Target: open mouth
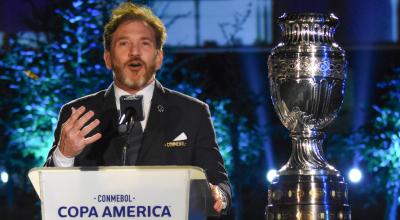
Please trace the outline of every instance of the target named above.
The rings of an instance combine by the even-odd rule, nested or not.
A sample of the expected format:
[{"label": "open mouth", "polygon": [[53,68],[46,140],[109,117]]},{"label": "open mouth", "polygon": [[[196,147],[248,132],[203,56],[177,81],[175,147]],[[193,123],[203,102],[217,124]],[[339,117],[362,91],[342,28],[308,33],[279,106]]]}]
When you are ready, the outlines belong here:
[{"label": "open mouth", "polygon": [[131,64],[130,62],[128,66],[131,67],[136,68],[140,68],[142,65],[142,63],[138,62],[132,62]]}]

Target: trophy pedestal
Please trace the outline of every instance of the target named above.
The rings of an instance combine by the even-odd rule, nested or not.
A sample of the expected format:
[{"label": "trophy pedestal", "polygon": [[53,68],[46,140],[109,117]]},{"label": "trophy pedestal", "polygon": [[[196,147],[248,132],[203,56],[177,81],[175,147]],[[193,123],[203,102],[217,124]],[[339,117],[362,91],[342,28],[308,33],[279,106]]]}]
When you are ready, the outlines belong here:
[{"label": "trophy pedestal", "polygon": [[347,186],[343,178],[339,175],[283,175],[277,177],[274,182],[270,185],[268,192],[268,205],[266,208],[266,219],[271,220],[281,220],[285,219],[289,220],[296,219],[309,220],[326,219],[351,220],[350,207],[348,203],[348,199]]}]

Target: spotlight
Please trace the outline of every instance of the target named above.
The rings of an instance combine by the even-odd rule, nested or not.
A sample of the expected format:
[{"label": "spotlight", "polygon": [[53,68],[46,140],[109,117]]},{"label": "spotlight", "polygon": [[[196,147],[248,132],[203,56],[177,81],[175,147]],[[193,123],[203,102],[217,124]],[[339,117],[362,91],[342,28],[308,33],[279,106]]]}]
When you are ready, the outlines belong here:
[{"label": "spotlight", "polygon": [[7,172],[3,171],[0,173],[0,179],[3,183],[7,183],[9,178],[9,176]]},{"label": "spotlight", "polygon": [[351,182],[356,183],[360,182],[362,178],[362,173],[360,169],[356,168],[352,168],[349,172],[348,176]]},{"label": "spotlight", "polygon": [[271,184],[272,182],[277,175],[277,170],[273,169],[272,169],[268,171],[266,175],[266,178]]}]

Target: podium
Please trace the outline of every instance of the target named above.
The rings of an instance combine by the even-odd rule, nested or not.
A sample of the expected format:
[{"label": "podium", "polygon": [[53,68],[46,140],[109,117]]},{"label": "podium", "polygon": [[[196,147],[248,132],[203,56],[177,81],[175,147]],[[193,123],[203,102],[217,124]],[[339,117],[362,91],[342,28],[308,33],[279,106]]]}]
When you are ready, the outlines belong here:
[{"label": "podium", "polygon": [[133,166],[115,167],[110,166],[106,167],[85,167],[63,168],[54,167],[38,168],[33,168],[28,175],[41,201],[42,220],[73,219],[141,219],[158,220],[162,219],[185,220],[202,220],[217,214],[213,211],[213,201],[205,174],[201,168],[189,166]]}]

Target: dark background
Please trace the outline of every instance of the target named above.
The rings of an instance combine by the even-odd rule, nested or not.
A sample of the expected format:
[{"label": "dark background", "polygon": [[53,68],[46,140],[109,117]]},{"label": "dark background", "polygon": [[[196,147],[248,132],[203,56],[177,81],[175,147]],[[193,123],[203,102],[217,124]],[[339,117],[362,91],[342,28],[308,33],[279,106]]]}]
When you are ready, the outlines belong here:
[{"label": "dark background", "polygon": [[[378,190],[379,185],[373,183],[377,177],[373,172],[369,172],[361,150],[345,146],[336,140],[338,135],[347,136],[375,119],[375,112],[371,106],[381,103],[382,92],[376,84],[395,74],[400,65],[400,55],[398,14],[399,8],[397,0],[386,0],[380,1],[366,0],[336,1],[332,0],[318,1],[271,0],[273,24],[272,33],[272,42],[263,39],[250,45],[234,44],[219,45],[211,40],[200,45],[171,46],[167,44],[165,50],[169,63],[163,65],[166,70],[159,73],[159,79],[166,85],[185,92],[185,81],[195,88],[194,82],[199,79],[197,86],[202,89],[197,97],[203,100],[230,100],[232,104],[225,108],[226,114],[233,113],[232,120],[238,116],[243,117],[251,124],[262,127],[263,132],[255,134],[261,137],[257,150],[243,148],[239,151],[251,157],[239,157],[241,166],[230,165],[230,176],[234,183],[240,182],[235,195],[237,199],[232,212],[224,219],[262,219],[267,199],[267,191],[268,183],[265,178],[265,174],[269,169],[281,167],[287,160],[290,154],[290,141],[287,132],[280,123],[270,100],[267,76],[267,57],[272,48],[280,41],[280,31],[276,23],[277,18],[285,12],[308,12],[335,13],[341,21],[335,36],[336,41],[345,49],[349,63],[349,70],[343,106],[335,123],[327,130],[328,136],[325,147],[328,160],[339,169],[346,178],[348,170],[354,166],[359,166],[365,175],[360,183],[348,185],[352,210],[352,219],[390,219],[387,208],[393,204],[388,201],[384,185]],[[0,4],[0,30],[3,40],[1,54],[8,54],[7,41],[22,32],[38,32],[51,33],[63,25],[52,10],[53,4],[46,0],[29,1],[25,0],[2,0]],[[8,219],[37,219],[40,215],[40,203],[27,180],[17,187],[10,183],[0,184],[0,215]],[[0,95],[2,99],[19,97],[15,91],[8,89],[9,83],[1,81]],[[2,153],[6,154],[10,134],[5,132],[0,139]],[[228,133],[231,140],[243,138],[231,128]],[[27,170],[8,170],[9,175],[26,175]],[[8,120],[7,109],[3,108],[0,113],[1,117]],[[57,7],[69,6],[68,1],[57,1]],[[158,1],[138,1],[151,6]],[[6,167],[7,158],[2,157],[0,165]],[[26,157],[20,157],[22,163],[26,162]],[[212,114],[218,113],[218,109],[212,109]],[[220,146],[228,152],[231,148]],[[235,160],[233,155],[225,160]],[[256,163],[250,163],[254,156]],[[5,130],[4,126],[0,126],[0,131]],[[94,61],[102,65],[102,60]],[[110,83],[110,77],[104,84]],[[51,146],[42,146],[46,150]],[[67,103],[70,98],[62,101]],[[259,1],[248,1],[255,3]]]}]

